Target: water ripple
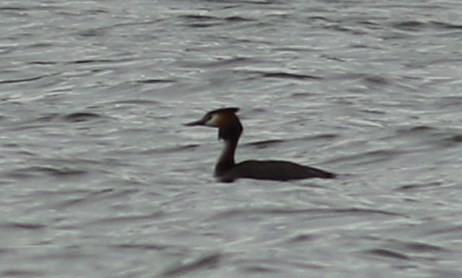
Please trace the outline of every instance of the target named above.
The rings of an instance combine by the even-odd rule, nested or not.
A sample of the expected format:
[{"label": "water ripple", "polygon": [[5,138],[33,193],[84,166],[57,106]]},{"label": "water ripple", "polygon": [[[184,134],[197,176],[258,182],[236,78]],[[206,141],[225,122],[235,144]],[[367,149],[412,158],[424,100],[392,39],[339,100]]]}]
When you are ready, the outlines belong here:
[{"label": "water ripple", "polygon": [[254,208],[250,209],[233,209],[222,212],[217,214],[212,217],[212,219],[226,219],[243,216],[260,215],[290,215],[301,214],[306,215],[312,217],[321,217],[346,215],[359,216],[364,215],[375,214],[391,216],[398,216],[405,217],[405,215],[398,213],[388,211],[371,209],[363,208],[351,208],[313,209],[297,209],[271,208]]},{"label": "water ripple", "polygon": [[172,277],[180,275],[186,275],[189,273],[190,275],[195,272],[206,269],[217,268],[220,262],[223,258],[223,255],[220,253],[211,253],[213,254],[202,255],[191,258],[188,260],[183,262],[178,265],[174,266],[167,270],[163,272],[161,276],[166,277]]},{"label": "water ripple", "polygon": [[380,248],[376,248],[378,249],[372,249],[365,251],[365,253],[380,257],[385,258],[389,258],[399,260],[411,260],[411,257],[408,256],[400,252],[393,250],[384,249]]},{"label": "water ripple", "polygon": [[95,113],[87,112],[75,112],[65,115],[62,116],[63,120],[69,122],[81,122],[88,121],[101,118],[103,116]]}]

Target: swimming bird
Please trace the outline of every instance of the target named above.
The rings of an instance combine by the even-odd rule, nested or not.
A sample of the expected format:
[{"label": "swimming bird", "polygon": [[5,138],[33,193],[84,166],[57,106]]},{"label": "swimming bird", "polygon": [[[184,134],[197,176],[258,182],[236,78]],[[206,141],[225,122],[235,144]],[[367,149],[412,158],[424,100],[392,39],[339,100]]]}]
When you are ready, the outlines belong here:
[{"label": "swimming bird", "polygon": [[243,131],[243,127],[237,115],[236,114],[240,108],[232,107],[214,110],[209,112],[199,120],[184,124],[186,126],[205,126],[218,128],[218,138],[224,141],[224,147],[215,167],[214,175],[219,181],[226,182],[232,182],[237,179],[241,178],[245,178],[265,180],[286,181],[291,180],[313,178],[321,178],[328,179],[335,178],[335,174],[319,169],[302,165],[288,161],[272,160],[265,161],[251,160],[236,163],[234,158],[239,139]]}]

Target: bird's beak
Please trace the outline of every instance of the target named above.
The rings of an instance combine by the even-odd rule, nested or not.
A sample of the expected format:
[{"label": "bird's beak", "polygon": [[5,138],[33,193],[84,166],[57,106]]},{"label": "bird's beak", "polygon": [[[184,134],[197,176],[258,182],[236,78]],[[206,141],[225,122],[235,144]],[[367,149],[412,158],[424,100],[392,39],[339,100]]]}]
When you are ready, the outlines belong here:
[{"label": "bird's beak", "polygon": [[182,124],[185,126],[196,126],[205,125],[205,120],[203,119],[202,119],[188,123]]}]

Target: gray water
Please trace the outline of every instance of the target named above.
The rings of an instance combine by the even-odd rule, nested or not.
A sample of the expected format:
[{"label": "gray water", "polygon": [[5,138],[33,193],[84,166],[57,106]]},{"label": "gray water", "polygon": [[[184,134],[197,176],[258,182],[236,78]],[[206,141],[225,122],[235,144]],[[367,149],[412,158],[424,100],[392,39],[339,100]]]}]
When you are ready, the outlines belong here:
[{"label": "gray water", "polygon": [[[462,277],[462,186],[460,175],[462,147],[462,2],[454,0],[412,1],[395,0],[307,1],[250,0],[226,1],[184,0],[88,1],[4,0],[0,2],[0,277]],[[227,106],[238,106],[245,129],[237,159],[285,159],[339,173],[339,179],[284,182],[241,180],[231,184],[217,183],[211,174],[221,146],[214,129],[185,127],[180,124],[200,118],[206,111]]]}]

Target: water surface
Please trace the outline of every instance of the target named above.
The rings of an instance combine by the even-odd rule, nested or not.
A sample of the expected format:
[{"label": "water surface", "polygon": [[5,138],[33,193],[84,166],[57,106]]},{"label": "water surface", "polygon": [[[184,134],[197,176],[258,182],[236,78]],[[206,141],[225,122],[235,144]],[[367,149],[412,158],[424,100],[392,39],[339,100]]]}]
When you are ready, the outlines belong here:
[{"label": "water surface", "polygon": [[[248,0],[236,1],[5,1],[0,1],[0,138],[0,277],[457,277],[462,276],[460,261],[462,255],[461,126],[462,6],[456,1],[293,1]],[[341,174],[336,180],[306,180],[286,183],[248,180],[227,184],[217,183],[211,175],[220,147],[215,130],[184,127],[180,124],[201,117],[206,111],[227,106],[238,106],[245,129],[237,159],[284,159],[322,168]]]}]

